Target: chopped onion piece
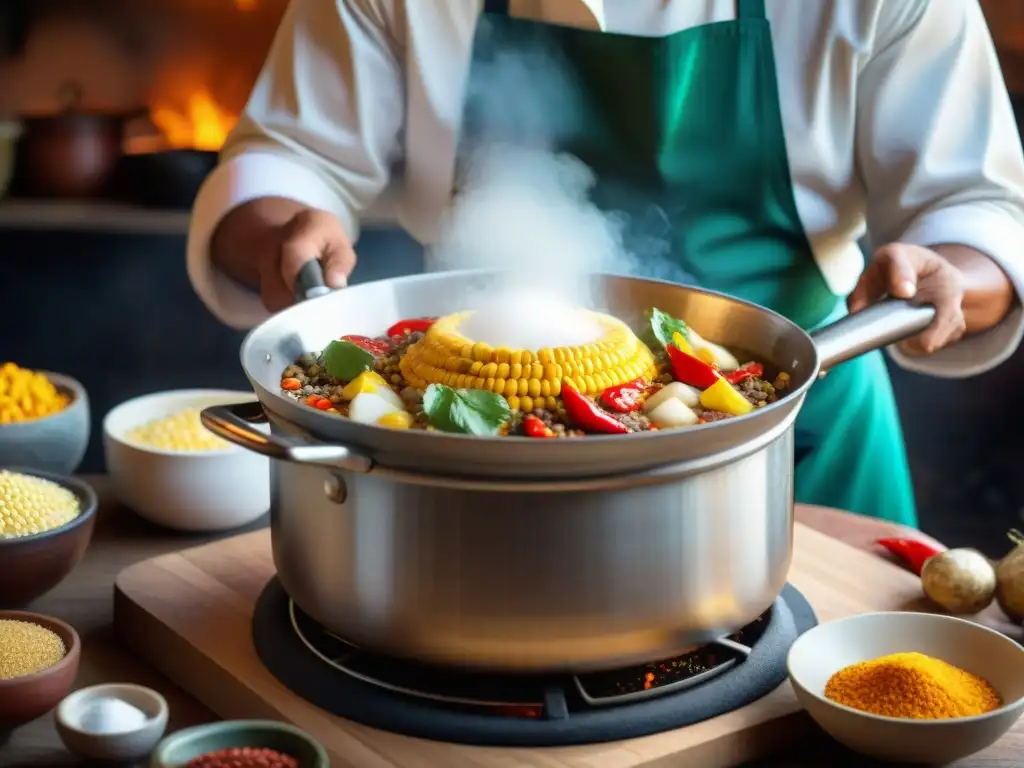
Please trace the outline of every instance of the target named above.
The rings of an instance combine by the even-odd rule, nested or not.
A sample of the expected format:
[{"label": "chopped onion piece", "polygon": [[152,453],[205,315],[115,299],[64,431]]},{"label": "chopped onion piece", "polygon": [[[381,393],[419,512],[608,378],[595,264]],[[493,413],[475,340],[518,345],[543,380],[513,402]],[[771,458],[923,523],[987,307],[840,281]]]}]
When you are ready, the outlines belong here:
[{"label": "chopped onion piece", "polygon": [[669,399],[677,399],[689,407],[696,407],[699,403],[700,394],[698,390],[681,382],[672,382],[651,395],[644,403],[644,411],[649,413]]},{"label": "chopped onion piece", "polygon": [[400,407],[396,408],[394,403],[390,400],[376,392],[361,392],[351,401],[349,409],[349,418],[357,423],[368,424],[376,424],[380,418],[401,409]]},{"label": "chopped onion piece", "polygon": [[672,397],[668,397],[647,414],[651,421],[660,429],[689,426],[696,424],[699,420],[698,415],[679,399]]}]

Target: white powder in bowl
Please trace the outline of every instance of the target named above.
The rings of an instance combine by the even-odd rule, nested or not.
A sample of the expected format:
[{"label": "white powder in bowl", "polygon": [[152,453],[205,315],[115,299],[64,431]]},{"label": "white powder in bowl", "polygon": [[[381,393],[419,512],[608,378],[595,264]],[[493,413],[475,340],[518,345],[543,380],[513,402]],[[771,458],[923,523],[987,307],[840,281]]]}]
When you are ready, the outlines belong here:
[{"label": "white powder in bowl", "polygon": [[148,718],[145,712],[129,703],[117,698],[105,697],[95,699],[89,702],[79,716],[78,726],[81,730],[96,734],[113,734],[126,733],[138,730],[144,726]]}]

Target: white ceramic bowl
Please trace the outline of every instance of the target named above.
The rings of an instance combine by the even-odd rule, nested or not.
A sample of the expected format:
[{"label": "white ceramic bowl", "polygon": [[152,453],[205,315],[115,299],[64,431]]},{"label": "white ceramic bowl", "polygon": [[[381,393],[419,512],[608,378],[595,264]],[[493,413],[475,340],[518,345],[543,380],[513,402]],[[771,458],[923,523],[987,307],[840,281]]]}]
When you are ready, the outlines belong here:
[{"label": "white ceramic bowl", "polygon": [[267,458],[233,445],[215,451],[195,452],[166,451],[134,444],[126,437],[136,426],[192,408],[201,409],[211,405],[255,401],[254,393],[223,390],[181,390],[147,395],[130,400],[112,409],[104,418],[104,441],[107,469],[119,499],[142,517],[161,526],[182,531],[224,531],[244,525],[263,515],[269,508],[269,462]]},{"label": "white ceramic bowl", "polygon": [[[164,698],[152,689],[130,684],[105,684],[82,689],[67,696],[58,706],[55,712],[55,719],[59,735],[68,750],[80,757],[107,762],[135,762],[150,754],[164,735],[168,720],[168,707]],[[102,698],[117,698],[141,710],[147,716],[144,724],[137,729],[115,733],[94,733],[84,729],[82,721],[89,708]]]},{"label": "white ceramic bowl", "polygon": [[[973,622],[942,615],[902,612],[863,614],[823,624],[808,631],[795,642],[788,655],[789,676],[799,701],[813,719],[832,737],[854,751],[883,760],[923,764],[943,764],[971,755],[995,743],[1024,713],[1024,649],[1008,637]],[[823,696],[826,683],[834,673],[849,665],[899,652],[918,652],[936,658],[986,679],[1000,693],[1005,706],[989,713],[973,717],[941,720],[915,720],[879,717],[834,703]]]}]

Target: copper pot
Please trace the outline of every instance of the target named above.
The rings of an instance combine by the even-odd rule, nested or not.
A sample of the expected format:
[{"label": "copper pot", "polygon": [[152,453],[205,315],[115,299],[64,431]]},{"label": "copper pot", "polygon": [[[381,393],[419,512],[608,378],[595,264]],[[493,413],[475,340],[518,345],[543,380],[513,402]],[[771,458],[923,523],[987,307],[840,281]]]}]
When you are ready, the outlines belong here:
[{"label": "copper pot", "polygon": [[90,112],[81,109],[81,88],[77,83],[69,82],[61,86],[57,94],[63,108],[58,114],[23,117],[24,133],[18,148],[18,174],[25,190],[35,196],[66,198],[90,197],[102,192],[114,171],[121,156],[125,122],[145,114],[144,109],[124,113]]}]

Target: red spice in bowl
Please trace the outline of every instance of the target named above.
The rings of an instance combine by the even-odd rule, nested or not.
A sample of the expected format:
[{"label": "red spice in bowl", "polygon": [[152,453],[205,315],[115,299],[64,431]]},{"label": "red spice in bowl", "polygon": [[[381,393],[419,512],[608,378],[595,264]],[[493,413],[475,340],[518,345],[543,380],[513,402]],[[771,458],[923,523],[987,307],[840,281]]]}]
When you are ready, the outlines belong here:
[{"label": "red spice in bowl", "polygon": [[222,749],[193,758],[187,765],[187,768],[299,768],[299,763],[295,758],[272,749],[266,748],[247,747]]}]

